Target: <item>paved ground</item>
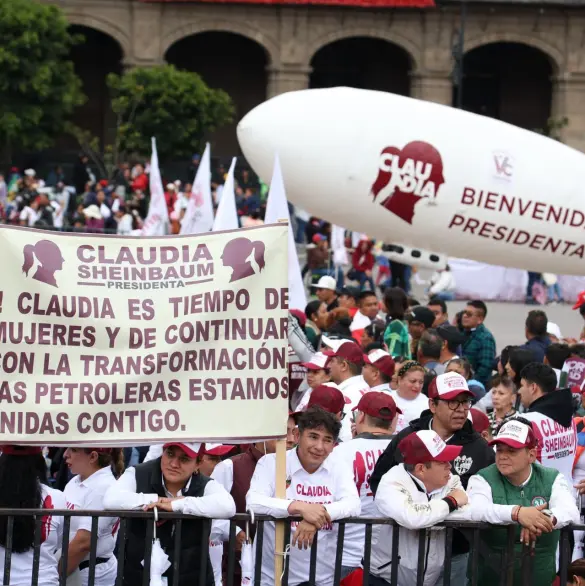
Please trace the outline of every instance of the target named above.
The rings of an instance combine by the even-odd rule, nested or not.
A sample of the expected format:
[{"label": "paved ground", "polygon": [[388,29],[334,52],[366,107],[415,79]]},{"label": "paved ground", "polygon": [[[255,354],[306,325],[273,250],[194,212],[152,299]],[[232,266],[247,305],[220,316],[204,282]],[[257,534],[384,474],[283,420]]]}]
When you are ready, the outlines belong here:
[{"label": "paved ground", "polygon": [[[571,305],[559,305],[537,306],[514,303],[487,302],[488,314],[486,325],[492,332],[496,339],[498,350],[510,344],[524,343],[524,323],[528,312],[532,309],[543,309],[547,314],[549,320],[559,325],[563,336],[577,338],[583,326],[582,318],[577,311],[572,311]],[[456,301],[447,303],[450,316],[454,316],[459,311],[465,307],[465,301]],[[413,294],[423,296],[423,287],[413,284]],[[421,271],[421,279],[429,279],[428,275]]]}]

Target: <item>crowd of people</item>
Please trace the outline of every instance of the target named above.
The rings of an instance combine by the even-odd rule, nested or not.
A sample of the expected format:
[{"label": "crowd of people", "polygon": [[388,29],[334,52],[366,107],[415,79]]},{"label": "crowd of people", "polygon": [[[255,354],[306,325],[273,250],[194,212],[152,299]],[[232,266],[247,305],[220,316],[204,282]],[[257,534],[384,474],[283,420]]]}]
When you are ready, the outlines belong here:
[{"label": "crowd of people", "polygon": [[[35,169],[21,169],[13,167],[6,176],[0,174],[0,218],[2,222],[31,227],[126,234],[139,234],[147,215],[150,192],[149,164],[142,162],[121,162],[110,177],[99,177],[87,156],[81,154],[68,177],[61,166],[57,166],[44,177],[38,176]],[[235,189],[236,201],[240,221],[245,225],[260,221],[264,216],[268,188],[246,167],[237,170]],[[172,234],[178,233],[192,190],[192,183],[166,177],[163,183]],[[219,162],[213,167],[211,189],[214,206],[219,204],[227,172],[225,166]],[[186,174],[193,181],[200,162],[200,155],[194,155]]]},{"label": "crowd of people", "polygon": [[[317,299],[309,303],[304,313],[292,309],[288,331],[291,359],[299,383],[291,391],[287,430],[286,497],[276,496],[276,441],[244,445],[177,443],[123,449],[102,447],[42,450],[38,447],[3,446],[0,458],[0,507],[85,510],[155,510],[190,514],[194,520],[183,520],[180,544],[174,538],[174,520],[157,527],[157,536],[172,565],[163,573],[170,585],[177,570],[179,586],[198,583],[202,554],[209,550],[208,585],[225,586],[229,517],[248,511],[277,518],[297,517],[291,524],[291,544],[286,553],[290,586],[308,583],[312,550],[317,534],[316,584],[334,584],[338,521],[349,517],[392,518],[398,525],[373,525],[368,580],[375,586],[414,586],[420,571],[418,531],[426,529],[424,585],[442,584],[446,533],[439,524],[444,520],[488,522],[493,528],[481,532],[476,583],[486,585],[498,580],[507,553],[507,525],[516,525],[513,565],[514,585],[523,584],[521,570],[527,550],[533,557],[532,583],[537,586],[552,586],[558,569],[559,528],[581,522],[580,493],[585,493],[585,399],[581,386],[567,387],[565,380],[585,365],[585,343],[564,339],[542,310],[529,311],[522,339],[498,353],[489,327],[487,304],[476,299],[450,320],[446,301],[432,297],[423,306],[399,288],[387,287],[380,299],[373,290],[344,288],[338,292],[333,278],[325,276],[314,287]],[[16,516],[9,547],[7,517],[0,517],[0,565],[10,546],[13,584],[30,584],[36,536],[34,518]],[[102,517],[96,525],[95,585],[114,585],[119,565],[118,518]],[[91,517],[74,517],[70,524],[67,563],[68,584],[88,584],[92,530]],[[39,585],[57,585],[63,518],[45,516],[40,544]],[[141,583],[147,534],[146,519],[132,519],[125,533],[123,577],[125,586]],[[362,583],[365,526],[353,523],[345,528],[341,577],[344,586]],[[471,575],[471,536],[463,529],[453,531],[450,583],[466,585]],[[261,585],[268,586],[274,582],[275,526],[269,522],[263,531]],[[574,531],[572,541],[574,562],[569,569],[572,585],[584,580],[583,533]],[[236,553],[254,543],[254,530],[236,529]],[[202,516],[213,519],[208,543],[202,541]],[[397,557],[393,557],[392,539],[399,530]],[[251,570],[237,564],[237,581]],[[585,313],[585,293],[574,308]]]}]

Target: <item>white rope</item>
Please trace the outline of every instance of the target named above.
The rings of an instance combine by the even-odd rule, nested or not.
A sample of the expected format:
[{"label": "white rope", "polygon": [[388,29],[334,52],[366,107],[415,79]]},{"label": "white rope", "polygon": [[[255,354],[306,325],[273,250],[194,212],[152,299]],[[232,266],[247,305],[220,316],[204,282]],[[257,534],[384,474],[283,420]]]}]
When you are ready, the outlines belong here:
[{"label": "white rope", "polygon": [[290,544],[287,544],[284,552],[276,552],[275,555],[279,555],[283,556],[283,571],[281,575],[281,582],[284,578],[284,576],[286,571],[286,567],[287,557],[289,556],[290,552]]}]

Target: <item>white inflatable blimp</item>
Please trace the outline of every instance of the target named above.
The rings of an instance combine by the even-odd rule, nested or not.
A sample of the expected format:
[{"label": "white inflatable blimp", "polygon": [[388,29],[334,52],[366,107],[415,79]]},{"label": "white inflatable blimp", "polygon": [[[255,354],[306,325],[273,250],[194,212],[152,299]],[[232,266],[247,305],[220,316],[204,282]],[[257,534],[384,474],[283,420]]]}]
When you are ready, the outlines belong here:
[{"label": "white inflatable blimp", "polygon": [[558,142],[508,124],[441,105],[387,93],[341,87],[284,93],[256,107],[238,124],[238,138],[246,159],[265,182],[270,179],[275,152],[279,155],[289,200],[312,214],[382,240],[494,264],[560,274],[584,274],[585,245],[585,155]]}]

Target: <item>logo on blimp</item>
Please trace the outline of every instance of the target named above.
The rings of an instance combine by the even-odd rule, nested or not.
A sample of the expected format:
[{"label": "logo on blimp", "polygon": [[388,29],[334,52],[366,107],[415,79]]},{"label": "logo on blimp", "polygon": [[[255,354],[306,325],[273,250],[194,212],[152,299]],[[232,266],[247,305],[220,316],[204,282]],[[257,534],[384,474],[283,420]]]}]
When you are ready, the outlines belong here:
[{"label": "logo on blimp", "polygon": [[401,150],[396,147],[387,147],[380,153],[378,175],[371,190],[375,202],[382,193],[387,196],[379,202],[383,207],[406,222],[412,224],[416,204],[422,199],[427,198],[434,201],[441,187],[444,183],[443,164],[439,151],[429,143],[421,141],[414,141],[409,143]]}]

